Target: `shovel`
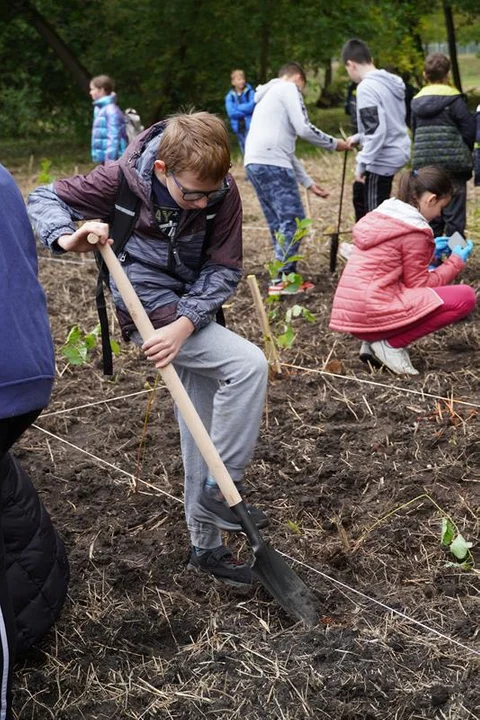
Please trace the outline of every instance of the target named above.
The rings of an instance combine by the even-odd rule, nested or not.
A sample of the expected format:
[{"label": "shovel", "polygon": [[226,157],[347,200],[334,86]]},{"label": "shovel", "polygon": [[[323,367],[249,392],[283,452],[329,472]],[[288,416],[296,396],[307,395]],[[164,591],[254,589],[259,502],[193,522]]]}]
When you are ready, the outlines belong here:
[{"label": "shovel", "polygon": [[[211,473],[229,506],[235,513],[253,551],[254,557],[252,568],[254,574],[274,599],[293,617],[304,622],[310,627],[317,623],[316,597],[288,565],[277,551],[264,541],[258,529],[252,520],[238,491],[202,422],[173,365],[170,364],[158,370]],[[147,314],[110,245],[99,243],[98,248],[137,328],[144,341],[154,335],[154,328]],[[99,238],[93,233],[89,233],[88,240],[92,245],[98,243]]]},{"label": "shovel", "polygon": [[337,259],[339,240],[343,200],[347,162],[348,151],[346,150],[344,153],[341,188],[338,217],[337,228],[336,232],[332,233],[330,243],[330,272],[335,272],[337,264]]}]

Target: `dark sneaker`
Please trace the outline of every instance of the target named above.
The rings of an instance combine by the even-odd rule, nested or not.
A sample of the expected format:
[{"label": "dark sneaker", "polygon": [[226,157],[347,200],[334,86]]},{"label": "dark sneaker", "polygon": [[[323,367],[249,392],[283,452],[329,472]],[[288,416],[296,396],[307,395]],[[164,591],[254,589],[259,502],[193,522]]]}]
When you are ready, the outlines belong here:
[{"label": "dark sneaker", "polygon": [[210,574],[218,581],[231,586],[249,586],[253,584],[253,573],[250,565],[235,558],[227,547],[222,546],[218,548],[204,552],[200,555],[192,548],[187,565],[187,569]]},{"label": "dark sneaker", "polygon": [[378,369],[383,366],[381,362],[376,358],[371,347],[371,344],[365,341],[362,341],[359,353],[359,357],[362,362],[366,364],[370,365],[374,368]]},{"label": "dark sneaker", "polygon": [[[204,489],[192,514],[196,521],[215,525],[218,529],[230,532],[242,532],[242,528],[237,516],[224,500],[219,500],[207,490]],[[249,503],[245,502],[246,508],[256,526],[260,529],[264,528],[268,525],[269,521],[264,512]]]}]

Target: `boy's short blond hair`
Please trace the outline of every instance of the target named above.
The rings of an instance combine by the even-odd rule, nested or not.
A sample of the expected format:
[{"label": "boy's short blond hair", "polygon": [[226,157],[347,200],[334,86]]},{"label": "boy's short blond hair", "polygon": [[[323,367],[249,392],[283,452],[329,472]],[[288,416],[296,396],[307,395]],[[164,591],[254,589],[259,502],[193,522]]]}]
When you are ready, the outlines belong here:
[{"label": "boy's short blond hair", "polygon": [[230,157],[229,138],[224,122],[216,116],[206,111],[172,115],[166,121],[166,126],[161,138],[158,150],[157,158],[165,163],[167,171],[171,171],[179,174],[185,170],[196,174],[199,180],[211,180],[218,183],[224,178],[230,167]]},{"label": "boy's short blond hair", "polygon": [[237,68],[238,69],[233,69],[230,74],[230,77],[232,81],[235,75],[240,75],[244,77],[242,78],[245,78],[245,74],[244,70]]}]

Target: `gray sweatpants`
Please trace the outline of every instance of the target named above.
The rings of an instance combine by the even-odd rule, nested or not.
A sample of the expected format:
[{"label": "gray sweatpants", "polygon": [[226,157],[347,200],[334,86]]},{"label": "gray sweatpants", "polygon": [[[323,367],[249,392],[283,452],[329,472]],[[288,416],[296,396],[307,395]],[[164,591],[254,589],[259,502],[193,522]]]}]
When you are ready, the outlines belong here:
[{"label": "gray sweatpants", "polygon": [[[193,334],[186,340],[174,362],[174,366],[210,436],[219,454],[235,482],[240,481],[254,451],[262,416],[267,385],[268,369],[266,358],[261,349],[229,330],[212,321],[208,326]],[[208,473],[207,467],[189,431],[177,411],[185,476],[184,485],[185,512],[192,545],[205,549],[219,546],[221,542],[220,532],[212,525],[197,522],[191,516],[191,511],[199,496]],[[132,341],[139,343],[140,339],[135,332]]]}]

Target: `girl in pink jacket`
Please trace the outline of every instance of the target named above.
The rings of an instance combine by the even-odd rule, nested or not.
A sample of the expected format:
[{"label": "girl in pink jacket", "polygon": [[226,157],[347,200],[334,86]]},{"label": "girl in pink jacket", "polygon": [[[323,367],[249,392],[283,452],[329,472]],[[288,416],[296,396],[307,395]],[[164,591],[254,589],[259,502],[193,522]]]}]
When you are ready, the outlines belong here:
[{"label": "girl in pink jacket", "polygon": [[397,197],[388,199],[358,222],[353,229],[354,248],[341,277],[334,297],[330,326],[334,330],[350,333],[363,341],[360,356],[365,361],[376,361],[397,374],[417,375],[418,371],[412,365],[406,347],[415,340],[463,318],[475,308],[476,300],[474,289],[465,285],[448,285],[462,269],[473,249],[472,241],[454,247],[448,258],[430,271],[432,260],[450,252],[445,238],[434,238],[428,222],[439,216],[452,197],[453,190],[449,177],[441,168],[427,167],[402,174]]}]

